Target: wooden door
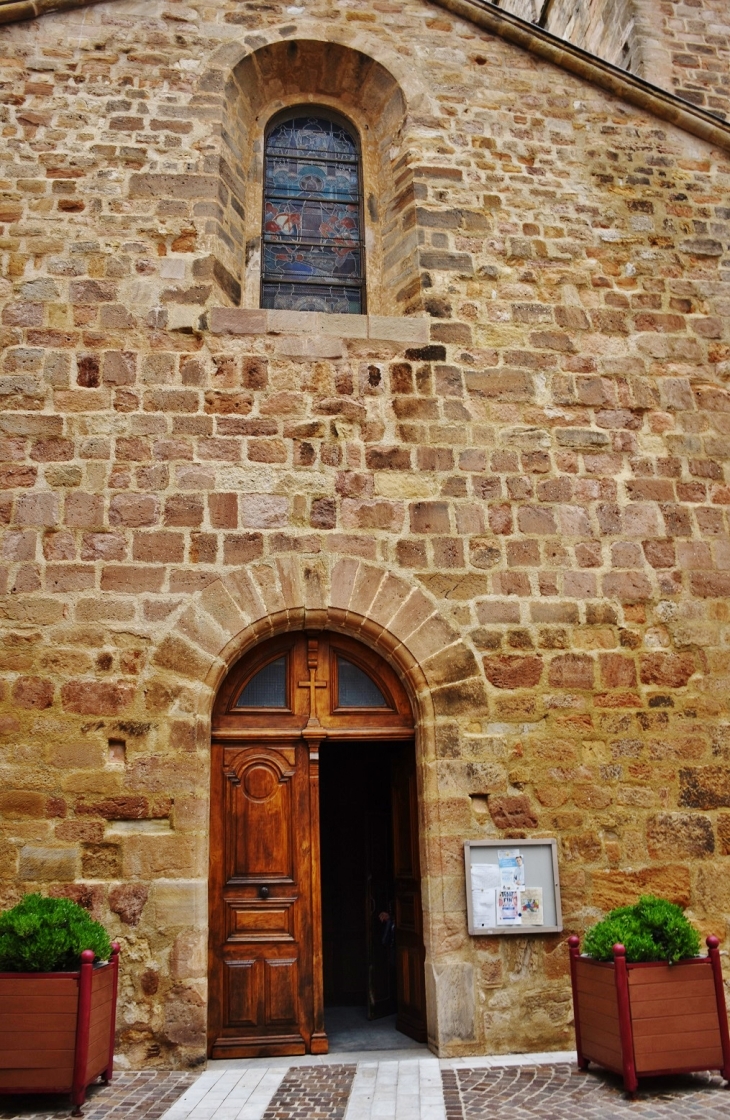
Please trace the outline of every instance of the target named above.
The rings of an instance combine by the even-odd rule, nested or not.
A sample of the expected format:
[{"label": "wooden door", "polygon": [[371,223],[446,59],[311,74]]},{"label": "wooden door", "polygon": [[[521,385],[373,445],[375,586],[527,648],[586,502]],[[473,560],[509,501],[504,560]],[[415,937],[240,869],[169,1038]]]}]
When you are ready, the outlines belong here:
[{"label": "wooden door", "polygon": [[225,745],[214,751],[214,799],[220,809],[211,841],[222,857],[212,865],[211,890],[220,902],[212,911],[211,942],[211,1056],[215,1058],[306,1053],[312,1040],[312,943],[311,850],[309,790],[309,750],[306,742],[266,744]]},{"label": "wooden door", "polygon": [[[390,668],[361,644],[336,635],[288,634],[261,645],[232,670],[220,690],[213,713],[209,898],[209,1057],[224,1058],[324,1053],[327,1049],[323,1012],[318,760],[319,747],[326,739],[373,741],[413,740],[413,716],[403,686]],[[415,829],[415,811],[402,827]],[[414,1020],[407,1004],[404,1022]],[[420,891],[417,896],[420,924]]]},{"label": "wooden door", "polygon": [[414,750],[404,747],[392,763],[393,862],[395,891],[397,998],[398,1007],[396,1025],[398,1030],[419,1041],[427,1041],[423,926],[418,833],[418,805]]}]

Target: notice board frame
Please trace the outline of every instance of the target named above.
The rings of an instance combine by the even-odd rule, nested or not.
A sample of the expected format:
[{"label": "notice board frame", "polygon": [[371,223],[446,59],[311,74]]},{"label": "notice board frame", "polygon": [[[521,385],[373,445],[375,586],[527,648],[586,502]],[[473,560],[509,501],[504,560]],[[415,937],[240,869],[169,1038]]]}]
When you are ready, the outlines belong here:
[{"label": "notice board frame", "polygon": [[[551,934],[563,932],[563,925],[557,852],[557,840],[553,838],[531,838],[529,839],[494,839],[471,841],[464,841],[464,848],[468,933],[472,936],[529,936],[535,934]],[[495,849],[495,860],[477,861],[476,862],[496,862],[496,850],[511,848],[534,848],[536,847],[546,848],[549,852],[549,867],[552,873],[550,877],[542,873],[540,882],[529,883],[529,887],[542,887],[544,900],[548,890],[552,890],[555,916],[555,924],[539,926],[530,925],[498,926],[491,928],[475,928],[473,922],[472,888],[471,879],[472,851],[476,849]],[[526,874],[529,873],[529,862],[526,858]]]}]

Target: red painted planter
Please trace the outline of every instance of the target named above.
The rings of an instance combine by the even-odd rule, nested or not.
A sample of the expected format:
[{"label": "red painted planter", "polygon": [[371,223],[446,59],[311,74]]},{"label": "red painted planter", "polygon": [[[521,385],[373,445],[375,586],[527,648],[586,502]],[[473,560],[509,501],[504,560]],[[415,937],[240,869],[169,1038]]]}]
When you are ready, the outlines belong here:
[{"label": "red painted planter", "polygon": [[47,973],[0,973],[0,1095],[36,1093],[70,1093],[75,1115],[80,1116],[88,1085],[101,1075],[106,1082],[112,1079],[117,995],[119,945],[113,942],[111,959],[107,964],[93,968],[94,952],[83,951],[79,971]]},{"label": "red painted planter", "polygon": [[672,965],[662,962],[627,963],[623,945],[614,945],[614,962],[599,962],[580,955],[578,936],[569,937],[576,1042],[579,1068],[586,1069],[591,1062],[623,1075],[625,1092],[634,1095],[641,1077],[711,1070],[718,1070],[730,1082],[730,1040],[717,937],[707,937],[708,956],[681,961]]}]

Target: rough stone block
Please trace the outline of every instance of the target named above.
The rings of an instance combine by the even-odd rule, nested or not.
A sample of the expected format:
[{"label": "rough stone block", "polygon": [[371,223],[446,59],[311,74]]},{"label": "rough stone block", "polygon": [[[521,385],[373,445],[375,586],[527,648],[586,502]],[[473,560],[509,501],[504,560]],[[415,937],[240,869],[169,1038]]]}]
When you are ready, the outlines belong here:
[{"label": "rough stone block", "polygon": [[170,967],[173,978],[177,980],[185,980],[205,977],[207,973],[207,946],[204,932],[182,932],[175,940],[171,956]]},{"label": "rough stone block", "polygon": [[59,521],[59,506],[58,497],[52,493],[45,492],[23,495],[16,501],[15,516],[16,524],[21,525],[47,527],[55,527]]},{"label": "rough stone block", "polygon": [[500,655],[484,657],[484,665],[487,678],[496,688],[505,689],[530,688],[535,687],[540,680],[543,670],[543,662],[541,658],[532,656]]},{"label": "rough stone block", "polygon": [[299,335],[295,337],[281,336],[276,341],[276,350],[281,356],[304,361],[322,359],[340,359],[343,355],[343,348],[341,340],[324,335]]},{"label": "rough stone block", "polygon": [[647,825],[647,845],[650,855],[656,859],[670,858],[677,859],[707,858],[715,852],[715,840],[711,820],[698,814],[672,813],[663,813],[649,818]]},{"label": "rough stone block", "polygon": [[46,799],[43,794],[32,790],[10,790],[0,793],[0,811],[7,820],[21,820],[25,818],[44,818],[46,813]]},{"label": "rough stone block", "polygon": [[219,335],[258,335],[265,334],[268,329],[267,311],[253,311],[240,308],[211,308],[209,315],[209,328],[212,334]]},{"label": "rough stone block", "polygon": [[20,851],[19,875],[24,881],[31,882],[73,881],[78,874],[79,848],[52,848],[26,844]]},{"label": "rough stone block", "polygon": [[205,930],[207,922],[207,885],[205,880],[187,880],[167,881],[160,879],[151,885],[149,900],[149,905],[153,913],[151,919],[158,929],[181,927],[194,930]]},{"label": "rough stone block", "polygon": [[317,328],[322,334],[334,335],[339,338],[345,339],[350,338],[358,338],[363,339],[368,337],[368,327],[370,317],[362,315],[336,314],[319,314],[315,317],[319,320]]},{"label": "rough stone block", "polygon": [[724,765],[712,765],[679,770],[680,783],[679,806],[702,810],[713,810],[719,808],[730,807],[730,770]]},{"label": "rough stone block", "polygon": [[62,686],[61,693],[62,705],[66,711],[86,715],[115,715],[121,712],[132,702],[134,695],[134,685],[128,682],[118,681],[71,680]]},{"label": "rough stone block", "polygon": [[488,797],[488,809],[495,826],[500,829],[533,829],[538,827],[539,820],[526,795],[517,795],[511,796],[502,795]]},{"label": "rough stone block", "polygon": [[414,317],[400,318],[370,315],[367,319],[367,333],[369,338],[403,343],[414,346],[425,345],[429,342],[429,333],[430,321],[425,318],[418,318]]},{"label": "rough stone block", "polygon": [[679,654],[664,652],[659,652],[648,654],[642,654],[640,658],[640,678],[643,684],[652,684],[672,688],[679,688],[686,685],[697,669],[695,658],[691,653]]},{"label": "rough stone block", "polygon": [[286,526],[288,520],[289,506],[289,499],[275,495],[265,494],[251,494],[240,498],[240,517],[241,525],[247,528],[255,528],[268,529]]},{"label": "rough stone block", "polygon": [[474,1038],[475,1026],[475,1007],[474,974],[473,965],[465,962],[448,963],[434,968],[438,1004],[438,1030],[439,1042],[443,1044],[458,1041],[467,1041]]},{"label": "rough stone block", "polygon": [[592,658],[583,655],[570,653],[554,657],[550,662],[549,675],[549,684],[553,687],[575,689],[592,689],[594,684],[595,663]]},{"label": "rough stone block", "polygon": [[19,677],[13,685],[12,696],[14,702],[19,708],[42,710],[51,706],[53,702],[54,686],[52,680],[36,677]]}]

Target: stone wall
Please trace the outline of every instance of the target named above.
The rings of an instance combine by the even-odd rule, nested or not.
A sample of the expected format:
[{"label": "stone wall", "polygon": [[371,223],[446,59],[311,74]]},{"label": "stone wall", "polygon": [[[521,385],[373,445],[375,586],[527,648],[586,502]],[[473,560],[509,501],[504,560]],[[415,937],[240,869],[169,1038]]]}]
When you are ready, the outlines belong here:
[{"label": "stone wall", "polygon": [[[0,898],[9,905],[28,887],[79,898],[122,940],[121,1063],[193,1065],[204,1055],[208,724],[214,692],[235,657],[274,628],[335,624],[379,646],[420,697],[419,751],[431,1038],[443,1053],[568,1048],[572,1038],[565,938],[471,939],[466,935],[462,840],[483,837],[557,836],[567,932],[581,930],[609,907],[652,889],[685,904],[703,931],[724,934],[730,911],[725,861],[730,851],[727,460],[730,418],[729,156],[419,1],[291,6],[121,1],[2,30],[4,97],[0,250],[3,254],[0,448],[3,654],[0,693]],[[410,316],[328,317],[259,312],[245,286],[245,260],[217,254],[238,184],[225,169],[235,68],[273,43],[326,41],[373,59],[403,96],[402,146],[392,154],[394,218],[415,243]],[[325,72],[306,97],[336,100]],[[392,236],[391,226],[372,224],[372,238]]]},{"label": "stone wall", "polygon": [[634,0],[552,0],[547,4],[542,0],[495,0],[497,6],[533,23],[539,23],[549,31],[624,69],[640,73],[641,63],[634,27]]},{"label": "stone wall", "polygon": [[724,0],[666,0],[645,15],[652,17],[661,49],[670,56],[671,74],[671,89],[683,98],[725,119],[730,118],[730,10]]},{"label": "stone wall", "polygon": [[534,23],[611,63],[638,75],[725,119],[730,115],[730,14],[726,0],[547,0],[494,0],[496,6]]}]

